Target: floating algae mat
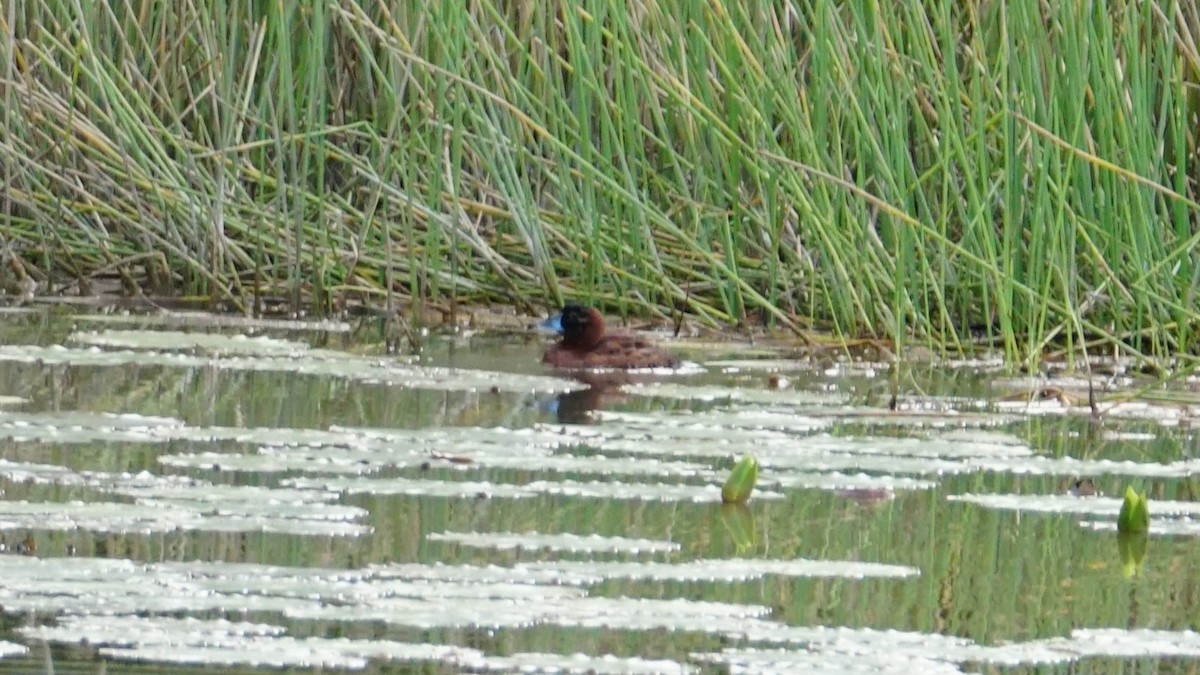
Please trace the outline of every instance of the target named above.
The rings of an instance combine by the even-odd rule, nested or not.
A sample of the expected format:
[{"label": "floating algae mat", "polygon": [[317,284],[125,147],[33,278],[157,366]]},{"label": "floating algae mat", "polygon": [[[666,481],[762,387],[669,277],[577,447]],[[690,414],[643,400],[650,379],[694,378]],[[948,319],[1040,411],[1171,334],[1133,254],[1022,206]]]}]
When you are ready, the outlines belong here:
[{"label": "floating algae mat", "polygon": [[[92,668],[96,660],[165,672],[420,668],[451,672],[681,673],[704,672],[972,672],[1000,668],[1093,667],[1106,670],[1200,658],[1187,582],[1199,574],[1200,500],[1188,397],[1102,401],[1099,424],[1076,395],[1085,379],[1000,378],[991,359],[913,368],[897,390],[885,364],[786,355],[719,344],[670,343],[689,363],[682,371],[590,385],[540,366],[540,338],[484,335],[432,338],[420,356],[393,357],[339,348],[353,328],[339,322],[253,321],[195,315],[45,317],[31,312],[11,316],[0,345],[0,571],[0,608],[14,619],[0,637],[0,665],[16,672]],[[1126,484],[1149,496],[1149,541],[1118,537],[1116,519]],[[758,463],[757,480],[745,503],[722,504],[722,486],[741,457]],[[1099,393],[1119,393],[1128,380],[1106,380]],[[1097,494],[1076,496],[1084,478]]]}]

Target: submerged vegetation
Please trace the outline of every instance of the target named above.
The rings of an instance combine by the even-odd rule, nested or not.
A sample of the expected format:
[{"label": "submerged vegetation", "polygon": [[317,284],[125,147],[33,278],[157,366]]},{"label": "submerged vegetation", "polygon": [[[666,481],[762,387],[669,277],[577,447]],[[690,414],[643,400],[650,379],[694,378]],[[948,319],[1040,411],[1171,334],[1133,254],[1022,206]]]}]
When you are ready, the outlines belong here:
[{"label": "submerged vegetation", "polygon": [[247,3],[222,0],[188,3],[33,0],[4,6],[0,98],[0,238],[9,289],[89,294],[99,279],[118,278],[126,291],[198,295],[247,312],[273,296],[319,311],[358,301],[383,306],[398,297],[453,307],[455,302],[499,302],[527,309],[585,297],[615,312],[679,313],[716,325],[762,321],[800,331],[829,330],[838,338],[887,337],[951,351],[986,344],[1014,359],[1038,360],[1053,345],[1156,358],[1198,351],[1196,152],[1199,11],[1185,2],[1025,3],[942,0],[866,3],[825,0],[541,3],[528,1]]}]

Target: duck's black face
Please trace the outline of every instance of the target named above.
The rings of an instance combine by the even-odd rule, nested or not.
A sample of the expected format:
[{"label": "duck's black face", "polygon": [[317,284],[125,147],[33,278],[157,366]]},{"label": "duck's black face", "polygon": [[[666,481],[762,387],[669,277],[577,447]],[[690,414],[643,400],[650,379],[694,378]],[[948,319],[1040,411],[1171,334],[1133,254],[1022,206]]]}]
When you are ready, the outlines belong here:
[{"label": "duck's black face", "polygon": [[561,328],[565,341],[570,342],[576,341],[589,332],[593,323],[591,308],[574,303],[567,303],[560,313],[560,320]]}]

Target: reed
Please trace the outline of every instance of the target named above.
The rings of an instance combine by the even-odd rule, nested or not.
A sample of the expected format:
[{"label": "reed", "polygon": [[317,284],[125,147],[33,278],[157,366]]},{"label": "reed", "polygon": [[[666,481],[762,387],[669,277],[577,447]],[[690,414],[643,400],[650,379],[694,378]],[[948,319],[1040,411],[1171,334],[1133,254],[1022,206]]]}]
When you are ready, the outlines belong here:
[{"label": "reed", "polygon": [[1197,352],[1196,152],[1199,11],[1185,2],[1048,3],[936,0],[866,3],[837,0],[506,2],[405,3],[356,0],[286,3],[31,0],[4,5],[2,44],[0,241],[9,277],[37,279],[54,292],[89,292],[97,278],[117,276],[129,290],[203,295],[247,312],[271,294],[324,311],[345,302],[498,302],[530,309],[579,297],[630,314],[685,312],[712,326],[765,322],[805,333],[828,331],[838,340],[871,335],[952,352],[999,348],[1013,362],[1035,362],[1053,349],[1089,347],[1151,360]]}]

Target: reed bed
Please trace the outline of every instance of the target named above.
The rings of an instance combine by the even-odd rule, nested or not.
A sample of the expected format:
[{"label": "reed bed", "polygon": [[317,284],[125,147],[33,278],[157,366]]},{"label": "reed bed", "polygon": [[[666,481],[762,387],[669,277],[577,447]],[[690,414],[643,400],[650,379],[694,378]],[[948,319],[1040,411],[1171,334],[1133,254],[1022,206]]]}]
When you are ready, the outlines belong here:
[{"label": "reed bed", "polygon": [[999,348],[1012,361],[1034,362],[1056,349],[1091,349],[1155,360],[1197,352],[1197,151],[1200,13],[1194,3],[1165,0],[1079,2],[772,0],[589,0],[583,3],[479,0],[422,3],[345,0],[276,3],[28,0],[4,4],[0,136],[0,250],[9,284],[30,278],[50,292],[89,292],[97,278],[119,278],[128,291],[197,295],[249,312],[266,296],[289,297],[296,308],[329,310],[343,303],[507,303],[529,311],[577,297],[622,314],[686,315],[710,326],[766,324],[838,340],[873,336],[953,353]]}]

